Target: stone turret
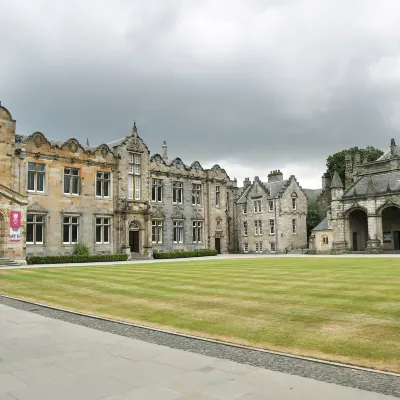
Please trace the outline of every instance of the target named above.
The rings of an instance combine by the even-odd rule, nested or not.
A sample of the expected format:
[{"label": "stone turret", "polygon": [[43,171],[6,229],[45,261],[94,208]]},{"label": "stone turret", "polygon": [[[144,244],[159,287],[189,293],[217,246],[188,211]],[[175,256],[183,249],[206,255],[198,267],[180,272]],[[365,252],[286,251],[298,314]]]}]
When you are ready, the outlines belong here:
[{"label": "stone turret", "polygon": [[324,190],[329,189],[331,184],[331,180],[326,173],[324,173],[321,178],[322,182],[322,189]]},{"label": "stone turret", "polygon": [[352,184],[353,178],[353,163],[351,154],[346,154],[345,157],[345,185],[344,185],[346,189]]},{"label": "stone turret", "polygon": [[283,179],[283,173],[279,170],[272,170],[268,175],[268,181],[269,183],[274,182],[282,181]]},{"label": "stone turret", "polygon": [[343,192],[344,187],[342,182],[337,171],[335,171],[331,184],[331,192],[332,200],[337,200],[342,198]]},{"label": "stone turret", "polygon": [[397,156],[398,154],[396,143],[394,138],[392,138],[391,141],[391,147],[390,145],[391,152],[391,156]]}]

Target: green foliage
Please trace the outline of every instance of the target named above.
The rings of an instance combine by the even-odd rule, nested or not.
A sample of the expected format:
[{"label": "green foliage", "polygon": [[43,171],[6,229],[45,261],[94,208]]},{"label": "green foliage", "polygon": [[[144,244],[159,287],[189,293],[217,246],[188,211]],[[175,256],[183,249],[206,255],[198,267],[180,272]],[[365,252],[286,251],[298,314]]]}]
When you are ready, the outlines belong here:
[{"label": "green foliage", "polygon": [[369,146],[364,149],[360,149],[356,147],[341,151],[329,156],[327,159],[326,167],[327,167],[326,173],[329,178],[332,178],[335,171],[337,171],[343,183],[345,182],[345,158],[346,154],[351,154],[354,163],[354,158],[356,153],[360,154],[361,161],[362,163],[365,159],[369,162],[376,160],[384,154],[384,152],[372,146]]},{"label": "green foliage", "polygon": [[76,255],[82,256],[86,256],[90,255],[90,250],[88,246],[86,244],[82,243],[76,243],[74,247],[74,249],[73,254]]},{"label": "green foliage", "polygon": [[32,256],[27,258],[27,264],[49,264],[84,263],[105,262],[122,261],[126,261],[128,257],[127,254],[108,254],[86,255],[80,255],[72,254],[74,255],[50,256]]},{"label": "green foliage", "polygon": [[307,238],[311,235],[311,230],[317,226],[326,216],[324,210],[324,208],[320,201],[316,198],[310,198],[309,200],[308,198],[307,220]]},{"label": "green foliage", "polygon": [[166,259],[179,258],[198,257],[211,256],[215,256],[218,254],[217,250],[207,249],[203,250],[184,251],[166,252],[162,252],[154,253],[153,256],[154,259]]}]

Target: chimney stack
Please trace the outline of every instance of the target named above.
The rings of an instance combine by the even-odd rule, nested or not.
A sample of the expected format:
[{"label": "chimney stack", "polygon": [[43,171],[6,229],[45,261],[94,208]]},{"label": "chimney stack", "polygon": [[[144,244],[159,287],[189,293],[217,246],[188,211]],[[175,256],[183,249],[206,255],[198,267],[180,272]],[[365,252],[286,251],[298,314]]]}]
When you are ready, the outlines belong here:
[{"label": "chimney stack", "polygon": [[244,189],[247,189],[251,184],[249,177],[246,177],[244,181],[243,180],[243,185]]},{"label": "chimney stack", "polygon": [[164,161],[168,161],[167,150],[167,146],[166,141],[163,141],[162,150],[162,157]]},{"label": "chimney stack", "polygon": [[283,181],[283,173],[279,170],[274,170],[269,173],[271,174],[268,174],[268,183],[274,182]]}]

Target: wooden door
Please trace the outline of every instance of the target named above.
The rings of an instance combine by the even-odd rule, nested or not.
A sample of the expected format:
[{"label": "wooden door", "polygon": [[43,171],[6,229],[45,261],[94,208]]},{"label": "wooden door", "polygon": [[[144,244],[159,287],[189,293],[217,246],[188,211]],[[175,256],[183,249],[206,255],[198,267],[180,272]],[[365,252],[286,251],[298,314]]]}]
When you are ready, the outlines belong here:
[{"label": "wooden door", "polygon": [[215,238],[215,249],[217,250],[218,254],[221,254],[221,239],[219,238]]},{"label": "wooden door", "polygon": [[135,253],[139,253],[139,231],[135,230],[136,231],[129,231],[129,244],[131,252]]},{"label": "wooden door", "polygon": [[358,251],[358,236],[357,232],[353,232],[353,251]]}]

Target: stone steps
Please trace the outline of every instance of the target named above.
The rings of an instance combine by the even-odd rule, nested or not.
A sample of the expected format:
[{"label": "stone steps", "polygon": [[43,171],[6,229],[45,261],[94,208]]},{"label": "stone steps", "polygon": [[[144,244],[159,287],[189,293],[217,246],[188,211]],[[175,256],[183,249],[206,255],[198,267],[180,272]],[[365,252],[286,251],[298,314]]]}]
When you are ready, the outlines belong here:
[{"label": "stone steps", "polygon": [[0,267],[11,266],[18,266],[21,265],[17,262],[13,260],[5,258],[0,258]]}]

